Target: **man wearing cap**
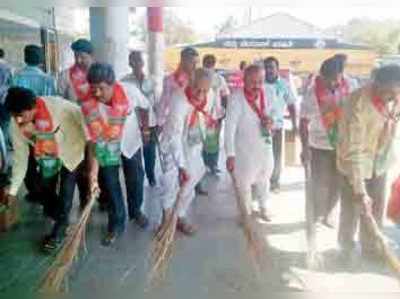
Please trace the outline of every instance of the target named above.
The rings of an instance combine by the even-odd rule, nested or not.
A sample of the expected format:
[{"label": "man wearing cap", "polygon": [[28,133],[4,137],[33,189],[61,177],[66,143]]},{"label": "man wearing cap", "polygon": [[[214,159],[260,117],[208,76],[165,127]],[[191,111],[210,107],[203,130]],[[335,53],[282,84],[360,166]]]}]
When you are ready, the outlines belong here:
[{"label": "man wearing cap", "polygon": [[[80,105],[80,104],[87,96],[89,92],[89,85],[87,81],[87,74],[90,67],[94,61],[94,50],[91,42],[85,39],[79,39],[72,43],[71,48],[74,52],[75,62],[71,67],[63,71],[60,75],[58,83],[58,92],[62,97]],[[82,209],[85,205],[88,192],[87,183],[87,160],[86,157],[84,162],[78,172],[79,174],[77,179],[81,205]]]},{"label": "man wearing cap", "polygon": [[89,85],[86,78],[88,70],[94,61],[94,50],[91,42],[85,39],[79,39],[72,43],[71,48],[74,53],[75,63],[69,68],[63,71],[60,75],[59,82],[58,81],[59,94],[65,98],[72,101],[77,102],[81,100],[86,96],[89,91]]}]

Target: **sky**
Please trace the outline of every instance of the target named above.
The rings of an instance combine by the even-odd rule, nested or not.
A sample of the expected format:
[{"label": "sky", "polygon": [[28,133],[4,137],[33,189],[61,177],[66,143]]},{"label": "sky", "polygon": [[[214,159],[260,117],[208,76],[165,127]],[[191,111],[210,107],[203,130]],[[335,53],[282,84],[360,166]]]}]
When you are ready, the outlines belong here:
[{"label": "sky", "polygon": [[[333,25],[344,24],[354,17],[366,17],[379,20],[390,19],[396,19],[400,20],[400,0],[397,7],[381,7],[378,5],[356,5],[348,7],[340,6],[336,6],[324,7],[320,5],[316,5],[311,8],[303,6],[272,6],[268,7],[262,6],[251,6],[251,20],[264,17],[279,12],[288,13],[303,20],[307,21],[321,28],[326,28]],[[250,7],[246,6],[216,6],[212,7],[199,6],[193,7],[183,6],[173,7],[177,14],[183,19],[192,24],[197,31],[204,35],[211,36],[215,36],[215,28],[230,16],[234,16],[243,24],[249,20],[249,15]],[[336,0],[337,3],[343,0]]]}]

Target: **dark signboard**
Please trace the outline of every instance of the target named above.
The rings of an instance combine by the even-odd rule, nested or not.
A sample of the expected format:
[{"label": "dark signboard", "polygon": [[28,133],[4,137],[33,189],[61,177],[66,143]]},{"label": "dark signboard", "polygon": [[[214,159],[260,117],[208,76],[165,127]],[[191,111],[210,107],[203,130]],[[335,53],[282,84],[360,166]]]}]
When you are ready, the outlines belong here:
[{"label": "dark signboard", "polygon": [[313,48],[320,49],[369,49],[365,46],[351,44],[342,42],[336,39],[328,39],[306,38],[225,38],[223,39],[218,39],[212,42],[196,44],[192,46],[199,47],[226,48],[248,48],[263,49],[267,48],[276,49],[309,49]]}]

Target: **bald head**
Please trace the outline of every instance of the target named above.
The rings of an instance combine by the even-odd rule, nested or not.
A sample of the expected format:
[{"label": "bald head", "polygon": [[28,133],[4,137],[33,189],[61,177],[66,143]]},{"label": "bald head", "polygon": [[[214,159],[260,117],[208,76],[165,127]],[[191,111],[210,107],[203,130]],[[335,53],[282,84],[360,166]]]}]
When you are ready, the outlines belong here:
[{"label": "bald head", "polygon": [[263,85],[265,76],[264,71],[262,67],[258,65],[252,64],[245,69],[244,76],[244,85],[247,90],[256,93],[258,93],[261,89]]},{"label": "bald head", "polygon": [[255,73],[261,73],[263,72],[263,68],[259,65],[256,64],[252,64],[245,68],[244,72],[244,76],[245,78]]}]

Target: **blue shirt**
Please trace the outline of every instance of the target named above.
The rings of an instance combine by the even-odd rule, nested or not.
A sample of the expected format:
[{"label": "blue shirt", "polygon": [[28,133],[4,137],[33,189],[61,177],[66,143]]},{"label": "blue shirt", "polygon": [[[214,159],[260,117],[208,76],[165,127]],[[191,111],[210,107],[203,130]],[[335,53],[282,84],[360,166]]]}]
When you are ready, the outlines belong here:
[{"label": "blue shirt", "polygon": [[10,67],[2,60],[0,58],[0,103],[3,104],[4,100],[4,98],[8,89],[12,82],[12,75]]},{"label": "blue shirt", "polygon": [[55,84],[55,80],[49,75],[43,72],[40,68],[32,66],[27,66],[21,70],[14,76],[13,85],[22,87],[30,89],[34,91],[37,96],[50,96],[56,94]]},{"label": "blue shirt", "polygon": [[[8,89],[12,83],[12,76],[11,69],[6,62],[0,59],[0,129],[4,138],[4,143],[0,141],[0,150],[3,160],[5,156],[4,151],[10,152],[12,148],[11,140],[10,139],[9,132],[10,116],[5,107],[4,104],[5,97]],[[3,178],[0,173],[0,187],[3,187],[4,182]],[[2,163],[2,171],[4,168],[6,163]]]},{"label": "blue shirt", "polygon": [[266,94],[266,98],[271,104],[270,112],[274,122],[274,128],[279,129],[283,128],[284,124],[284,118],[286,107],[287,105],[291,105],[296,103],[296,97],[292,89],[286,81],[280,78],[279,78],[273,83],[265,82],[265,86],[264,84]]}]

